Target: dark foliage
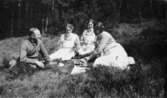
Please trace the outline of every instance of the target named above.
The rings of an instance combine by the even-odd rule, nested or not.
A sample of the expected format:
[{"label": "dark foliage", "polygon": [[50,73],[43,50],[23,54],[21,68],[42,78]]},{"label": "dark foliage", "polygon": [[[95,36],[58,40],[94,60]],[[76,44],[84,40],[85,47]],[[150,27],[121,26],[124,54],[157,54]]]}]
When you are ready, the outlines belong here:
[{"label": "dark foliage", "polygon": [[[105,23],[107,26],[111,24],[115,26],[117,23],[122,22],[135,23],[139,23],[145,20],[155,18],[159,20],[166,19],[166,4],[165,0],[136,0],[138,1],[130,0],[102,0],[104,1],[98,0],[86,0],[82,1],[78,0],[1,0],[0,5],[0,10],[2,14],[0,16],[1,22],[0,29],[1,37],[14,36],[21,36],[26,34],[26,30],[31,27],[34,26],[39,28],[43,32],[41,33],[57,34],[64,29],[64,25],[66,22],[70,22],[74,24],[76,32],[76,33],[80,34],[86,26],[86,21],[90,18],[92,18],[97,21],[101,21]],[[10,33],[5,33],[8,32]]]}]

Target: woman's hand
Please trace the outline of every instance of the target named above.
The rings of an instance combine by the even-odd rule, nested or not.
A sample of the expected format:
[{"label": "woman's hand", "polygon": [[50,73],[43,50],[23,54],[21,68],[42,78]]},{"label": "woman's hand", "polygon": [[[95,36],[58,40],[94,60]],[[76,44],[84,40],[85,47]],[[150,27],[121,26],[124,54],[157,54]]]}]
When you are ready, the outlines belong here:
[{"label": "woman's hand", "polygon": [[35,63],[38,67],[43,68],[45,67],[43,62],[38,60],[36,60]]},{"label": "woman's hand", "polygon": [[87,59],[85,58],[81,59],[80,60],[80,64],[83,66],[87,66]]}]

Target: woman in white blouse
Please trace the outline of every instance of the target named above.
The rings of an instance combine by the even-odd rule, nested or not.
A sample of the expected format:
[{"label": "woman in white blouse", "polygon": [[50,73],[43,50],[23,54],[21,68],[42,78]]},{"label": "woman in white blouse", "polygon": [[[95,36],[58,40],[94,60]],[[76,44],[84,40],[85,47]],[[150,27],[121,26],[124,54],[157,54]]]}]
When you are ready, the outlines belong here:
[{"label": "woman in white blouse", "polygon": [[[134,64],[135,62],[133,57],[129,57],[127,53],[121,44],[117,42],[116,41],[112,36],[111,34],[104,30],[104,28],[102,24],[103,23],[99,23],[97,27],[97,33],[96,31],[97,37],[97,48],[94,53],[93,55],[100,55],[95,61],[93,65],[95,67],[97,67],[99,65],[107,66],[111,66],[116,67],[122,70],[128,68],[129,63],[130,64]],[[91,59],[91,55],[90,57],[85,57],[86,61],[87,60]]]},{"label": "woman in white blouse", "polygon": [[81,36],[81,46],[78,52],[79,52],[79,55],[83,55],[88,54],[94,51],[95,47],[96,35],[95,37],[94,28],[93,20],[91,18],[88,23],[88,29],[84,30],[83,34]]},{"label": "woman in white blouse", "polygon": [[66,33],[61,35],[59,42],[59,49],[50,55],[50,60],[52,61],[58,59],[65,60],[69,60],[73,57],[75,56],[75,51],[77,51],[79,49],[80,45],[80,43],[78,35],[73,33],[73,27],[74,29],[73,25],[69,24],[67,24],[66,27]]}]

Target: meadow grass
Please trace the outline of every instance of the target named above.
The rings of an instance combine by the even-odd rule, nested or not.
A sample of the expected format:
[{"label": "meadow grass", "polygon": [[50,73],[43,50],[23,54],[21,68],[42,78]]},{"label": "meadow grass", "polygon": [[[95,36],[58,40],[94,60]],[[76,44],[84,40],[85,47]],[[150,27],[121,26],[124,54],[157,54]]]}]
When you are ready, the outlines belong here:
[{"label": "meadow grass", "polygon": [[[35,71],[32,75],[24,74],[20,74],[20,76],[14,79],[9,79],[7,78],[10,74],[2,67],[0,71],[0,97],[3,98],[163,98],[164,92],[163,88],[164,84],[163,73],[163,61],[157,57],[147,60],[142,56],[141,51],[139,46],[146,42],[145,39],[141,39],[135,35],[133,37],[131,33],[125,37],[121,35],[122,33],[117,35],[119,41],[123,44],[130,55],[135,57],[136,65],[132,65],[131,69],[128,72],[127,70],[121,71],[116,68],[110,67],[112,68],[108,68],[101,66],[88,70],[86,73],[77,75],[72,75],[65,73],[60,72],[56,70],[51,69],[41,70]],[[20,43],[25,37],[19,37],[17,38],[11,38],[0,41],[0,62],[1,66],[6,66],[5,64],[10,58],[18,56]],[[50,53],[57,49],[57,40],[59,39],[57,36],[53,37],[49,36],[43,38],[44,43]]]}]

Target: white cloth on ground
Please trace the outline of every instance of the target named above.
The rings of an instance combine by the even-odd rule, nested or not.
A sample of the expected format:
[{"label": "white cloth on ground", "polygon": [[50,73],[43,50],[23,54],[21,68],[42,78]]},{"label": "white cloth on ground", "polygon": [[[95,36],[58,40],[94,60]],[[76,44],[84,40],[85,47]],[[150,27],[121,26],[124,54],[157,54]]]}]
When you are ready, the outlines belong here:
[{"label": "white cloth on ground", "polygon": [[89,68],[86,67],[83,67],[77,66],[75,65],[71,72],[71,75],[74,75],[84,73],[87,71],[85,70]]}]

